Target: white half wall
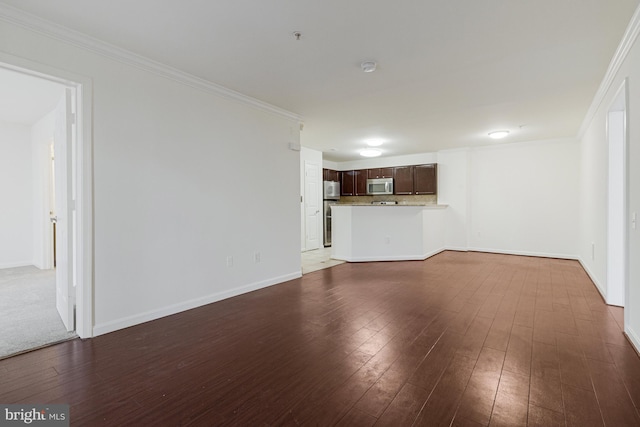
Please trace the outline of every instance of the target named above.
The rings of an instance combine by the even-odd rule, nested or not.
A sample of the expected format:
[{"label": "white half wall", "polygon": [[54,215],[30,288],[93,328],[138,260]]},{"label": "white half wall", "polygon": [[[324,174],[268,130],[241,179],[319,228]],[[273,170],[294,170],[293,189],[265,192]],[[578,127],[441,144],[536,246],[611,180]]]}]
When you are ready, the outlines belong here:
[{"label": "white half wall", "polygon": [[6,268],[29,265],[33,264],[33,200],[32,153],[30,135],[30,127],[26,125],[0,122],[0,207],[0,261],[0,268]]},{"label": "white half wall", "polygon": [[2,20],[0,24],[0,52],[82,76],[92,81],[93,146],[94,270],[94,335],[105,333],[294,278],[300,276],[299,154],[289,149],[289,143],[299,144],[299,122],[293,114],[284,114],[231,93],[223,93],[194,79],[177,78],[172,70],[165,72],[154,66],[133,65]]}]

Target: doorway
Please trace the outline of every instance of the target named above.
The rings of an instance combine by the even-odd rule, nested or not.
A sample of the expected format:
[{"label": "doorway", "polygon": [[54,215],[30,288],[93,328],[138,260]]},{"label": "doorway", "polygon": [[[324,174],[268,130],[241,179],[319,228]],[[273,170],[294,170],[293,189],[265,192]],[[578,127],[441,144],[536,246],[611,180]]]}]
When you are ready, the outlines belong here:
[{"label": "doorway", "polygon": [[609,109],[607,116],[608,170],[608,197],[607,236],[607,304],[624,307],[627,298],[627,264],[628,260],[627,231],[627,190],[628,186],[627,151],[627,111],[626,80],[624,81]]},{"label": "doorway", "polygon": [[[32,221],[27,234],[32,251],[18,260],[0,261],[5,277],[14,279],[19,275],[22,280],[32,272],[42,280],[46,273],[52,273],[55,288],[53,301],[56,314],[64,324],[64,332],[75,330],[81,338],[93,336],[93,321],[91,240],[91,168],[90,131],[90,109],[86,108],[90,100],[90,92],[82,90],[90,83],[88,79],[8,55],[0,54],[0,86],[3,103],[12,105],[0,105],[0,120],[11,120],[7,111],[28,111],[32,117],[21,125],[28,129],[31,163],[26,169],[30,171],[32,194],[22,197],[33,201],[27,212],[18,213]],[[42,87],[59,92],[55,103],[43,101]],[[20,93],[13,93],[8,87],[20,88]],[[5,269],[12,267],[18,268],[12,272]],[[15,80],[4,85],[9,77]],[[54,222],[56,230],[55,241],[53,232]],[[51,147],[52,143],[55,148],[52,156]],[[20,85],[12,84],[19,81]]]}]

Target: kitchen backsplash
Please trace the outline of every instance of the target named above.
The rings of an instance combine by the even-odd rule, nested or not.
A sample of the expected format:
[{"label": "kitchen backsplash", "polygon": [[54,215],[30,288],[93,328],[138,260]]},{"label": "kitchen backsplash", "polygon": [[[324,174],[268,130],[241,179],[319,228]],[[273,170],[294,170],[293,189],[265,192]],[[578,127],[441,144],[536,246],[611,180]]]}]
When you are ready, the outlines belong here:
[{"label": "kitchen backsplash", "polygon": [[372,202],[387,201],[395,201],[400,205],[406,204],[413,205],[433,205],[437,204],[437,195],[381,195],[377,196],[342,196],[338,203],[343,204],[371,204]]}]

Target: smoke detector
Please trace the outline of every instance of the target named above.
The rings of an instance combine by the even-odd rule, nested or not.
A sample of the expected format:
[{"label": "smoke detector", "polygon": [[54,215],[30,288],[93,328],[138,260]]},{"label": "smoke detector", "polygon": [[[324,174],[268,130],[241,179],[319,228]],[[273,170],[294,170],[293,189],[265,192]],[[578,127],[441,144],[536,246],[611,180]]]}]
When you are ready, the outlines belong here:
[{"label": "smoke detector", "polygon": [[373,61],[365,61],[361,63],[361,67],[363,71],[363,72],[368,73],[374,72],[376,69],[377,64]]}]

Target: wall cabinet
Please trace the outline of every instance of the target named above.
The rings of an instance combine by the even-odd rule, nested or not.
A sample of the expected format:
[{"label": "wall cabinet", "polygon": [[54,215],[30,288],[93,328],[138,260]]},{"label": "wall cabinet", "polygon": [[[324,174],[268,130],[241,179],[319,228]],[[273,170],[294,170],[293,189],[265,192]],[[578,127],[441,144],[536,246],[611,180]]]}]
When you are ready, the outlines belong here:
[{"label": "wall cabinet", "polygon": [[394,167],[394,194],[401,195],[410,195],[414,194],[414,166],[403,166],[399,167]]},{"label": "wall cabinet", "polygon": [[437,194],[437,164],[427,164],[425,165],[418,165],[414,166],[414,194],[420,195]]},{"label": "wall cabinet", "polygon": [[350,171],[342,171],[341,173],[342,177],[341,182],[341,196],[359,196],[366,195],[366,190],[367,170],[352,170]]},{"label": "wall cabinet", "polygon": [[382,178],[393,178],[393,172],[394,168],[390,167],[388,168],[377,168],[369,169],[367,170],[369,179]]},{"label": "wall cabinet", "polygon": [[354,170],[355,178],[355,195],[367,195],[367,179],[368,175],[367,170]]},{"label": "wall cabinet", "polygon": [[329,169],[323,169],[323,180],[326,181],[333,181],[340,182],[340,174],[338,171]]},{"label": "wall cabinet", "polygon": [[399,195],[433,195],[437,194],[437,164],[426,164],[424,165],[415,165],[386,168],[366,169],[345,171],[339,172],[326,169],[323,172],[324,180],[333,180],[341,182],[341,196],[362,196],[367,194],[367,179],[384,178],[394,178],[394,194]]},{"label": "wall cabinet", "polygon": [[341,196],[351,196],[355,195],[355,171],[342,171],[340,175],[341,175]]}]

